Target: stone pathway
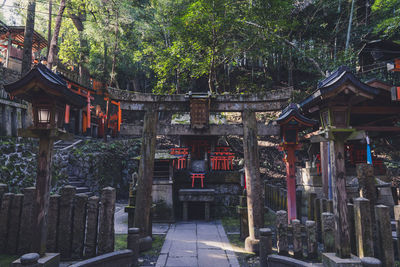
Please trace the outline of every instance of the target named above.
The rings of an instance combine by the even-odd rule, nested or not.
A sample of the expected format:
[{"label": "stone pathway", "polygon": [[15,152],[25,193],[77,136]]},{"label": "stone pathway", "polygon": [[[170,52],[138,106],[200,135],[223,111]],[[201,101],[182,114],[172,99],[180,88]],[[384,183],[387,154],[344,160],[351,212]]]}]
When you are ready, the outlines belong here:
[{"label": "stone pathway", "polygon": [[207,267],[211,266],[224,267],[239,267],[239,264],[222,226],[220,222],[199,222],[182,222],[171,225],[156,265],[158,267]]}]

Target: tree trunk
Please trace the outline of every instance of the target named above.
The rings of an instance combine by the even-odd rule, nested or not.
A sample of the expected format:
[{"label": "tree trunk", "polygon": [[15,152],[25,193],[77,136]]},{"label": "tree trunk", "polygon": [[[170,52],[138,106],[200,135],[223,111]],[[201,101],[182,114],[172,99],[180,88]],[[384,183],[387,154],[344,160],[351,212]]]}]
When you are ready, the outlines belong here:
[{"label": "tree trunk", "polygon": [[32,50],[33,36],[34,30],[35,14],[36,0],[29,0],[28,5],[27,12],[27,16],[24,34],[24,45],[23,49],[22,70],[22,75],[26,74],[31,68],[32,62]]},{"label": "tree trunk", "polygon": [[348,47],[349,47],[351,31],[352,21],[353,16],[354,4],[355,0],[352,0],[351,10],[350,12],[348,28],[347,33],[345,49],[346,53],[348,51]]},{"label": "tree trunk", "polygon": [[116,62],[117,58],[118,40],[118,32],[119,28],[118,21],[118,10],[116,13],[116,18],[115,35],[115,39],[113,56],[112,63],[112,67],[110,81],[110,86],[114,86],[114,84],[117,88],[119,87],[117,82],[116,79]]},{"label": "tree trunk", "polygon": [[55,25],[54,34],[53,34],[49,48],[47,67],[50,69],[52,69],[55,59],[57,51],[58,38],[59,36],[62,21],[62,17],[65,9],[66,4],[66,0],[61,0],[58,13],[56,17],[56,21]]},{"label": "tree trunk", "polygon": [[48,56],[49,52],[51,41],[51,31],[52,15],[52,0],[49,0],[49,11],[48,28],[48,39],[47,37],[48,45],[48,49],[47,54]]}]

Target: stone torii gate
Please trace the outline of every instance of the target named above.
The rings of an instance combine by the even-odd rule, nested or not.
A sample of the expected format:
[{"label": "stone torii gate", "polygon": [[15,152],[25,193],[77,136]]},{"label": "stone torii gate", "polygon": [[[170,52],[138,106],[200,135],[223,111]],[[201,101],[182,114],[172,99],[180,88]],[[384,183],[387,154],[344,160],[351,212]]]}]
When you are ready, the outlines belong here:
[{"label": "stone torii gate", "polygon": [[[243,140],[247,194],[248,217],[249,227],[249,237],[246,238],[245,245],[247,251],[258,252],[259,230],[264,224],[262,193],[262,186],[260,177],[257,135],[279,135],[279,125],[266,125],[256,121],[256,112],[275,111],[282,110],[287,104],[292,92],[292,87],[269,91],[262,95],[220,95],[216,96],[191,94],[183,95],[159,95],[145,94],[109,88],[108,90],[112,98],[121,102],[121,110],[138,111],[144,111],[145,113],[143,125],[121,125],[121,135],[142,135],[142,142],[134,221],[134,226],[141,229],[140,234],[143,246],[147,247],[146,243],[151,243],[149,224],[149,218],[152,201],[151,193],[152,189],[155,149],[157,135],[191,135],[212,136],[234,135],[243,136]],[[242,124],[208,125],[209,112],[242,112]],[[191,112],[191,125],[174,125],[158,123],[158,112]],[[194,115],[193,110],[196,105],[204,105],[203,113]],[[204,117],[204,125],[193,123],[195,118]]]}]

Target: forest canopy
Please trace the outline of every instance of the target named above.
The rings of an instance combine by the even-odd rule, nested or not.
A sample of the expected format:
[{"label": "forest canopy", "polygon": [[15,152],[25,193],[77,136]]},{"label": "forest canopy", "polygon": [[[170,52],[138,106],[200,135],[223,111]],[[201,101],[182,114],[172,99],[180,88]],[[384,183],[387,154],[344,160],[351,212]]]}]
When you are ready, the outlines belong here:
[{"label": "forest canopy", "polygon": [[[232,92],[237,93],[262,91],[279,86],[291,86],[303,92],[311,91],[325,74],[341,65],[346,65],[356,70],[358,66],[357,55],[366,42],[379,39],[399,40],[400,28],[400,1],[394,0],[246,0],[118,0],[52,0],[52,27],[54,28],[56,14],[63,1],[66,5],[58,39],[58,59],[70,68],[84,67],[95,78],[118,88],[152,93],[184,93],[190,90],[210,90],[214,93]],[[35,30],[47,37],[49,16],[49,1],[36,0]],[[3,6],[8,7],[25,23],[27,0],[3,0]],[[0,19],[6,19],[2,13]]]}]

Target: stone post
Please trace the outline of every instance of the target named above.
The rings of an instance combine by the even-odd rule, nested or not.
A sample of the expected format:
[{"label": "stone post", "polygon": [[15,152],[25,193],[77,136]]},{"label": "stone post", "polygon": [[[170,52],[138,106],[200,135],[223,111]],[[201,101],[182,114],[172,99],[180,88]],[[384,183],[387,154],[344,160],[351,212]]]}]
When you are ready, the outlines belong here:
[{"label": "stone post", "polygon": [[259,255],[260,253],[260,267],[267,267],[268,265],[267,261],[268,255],[272,254],[272,232],[270,228],[261,228],[260,231],[260,242],[259,246],[260,250]]},{"label": "stone post", "polygon": [[300,259],[303,255],[302,237],[302,233],[300,221],[301,220],[295,219],[293,221],[292,219],[293,238],[293,248],[294,258]]},{"label": "stone post", "polygon": [[137,267],[138,266],[139,248],[139,228],[130,228],[128,229],[127,248],[132,250],[134,259],[133,262],[133,267]]},{"label": "stone post", "polygon": [[397,236],[396,241],[396,246],[397,250],[394,254],[396,258],[396,253],[397,255],[397,259],[399,259],[400,257],[400,221],[396,220],[393,222],[395,222],[396,238]]},{"label": "stone post", "polygon": [[394,219],[398,221],[400,221],[400,205],[396,205],[393,207],[394,213]]},{"label": "stone post", "polygon": [[147,238],[150,236],[149,222],[150,218],[150,212],[152,205],[152,193],[154,162],[156,143],[156,137],[158,118],[158,112],[156,108],[146,110],[144,120],[143,132],[142,137],[141,154],[139,166],[137,189],[136,198],[134,220],[134,226],[140,229],[140,237],[144,240],[149,240],[150,244],[142,243],[145,247],[151,247],[151,240]]},{"label": "stone post", "polygon": [[309,259],[313,259],[317,258],[317,252],[318,246],[316,238],[316,225],[315,221],[306,220],[306,224],[307,244],[308,257]]},{"label": "stone post", "polygon": [[301,189],[296,189],[296,205],[297,219],[301,219],[302,217],[302,193],[303,193]]},{"label": "stone post", "polygon": [[29,253],[20,257],[20,260],[21,266],[30,267],[39,267],[38,261],[40,256],[39,255],[38,253]]},{"label": "stone post", "polygon": [[327,212],[333,213],[333,200],[328,200],[327,203]]},{"label": "stone post", "polygon": [[182,217],[183,221],[188,221],[188,203],[189,202],[185,201],[183,203],[183,213]]},{"label": "stone post", "polygon": [[310,220],[314,220],[314,208],[316,207],[314,207],[316,196],[317,196],[316,193],[311,192],[311,193],[308,194],[308,219]]},{"label": "stone post", "polygon": [[350,203],[347,203],[348,217],[349,232],[350,238],[350,243],[351,253],[355,255],[357,254],[356,238],[355,223],[354,209],[354,205]]},{"label": "stone post", "polygon": [[0,252],[1,254],[6,252],[7,241],[9,225],[10,218],[10,214],[14,195],[13,193],[5,193],[3,196],[1,205],[0,210]]},{"label": "stone post", "polygon": [[392,238],[391,224],[390,220],[389,207],[382,205],[376,205],[375,208],[375,216],[377,229],[378,243],[378,257],[382,262],[382,266],[385,267],[394,266],[394,254]]},{"label": "stone post", "polygon": [[85,247],[84,251],[85,257],[90,258],[88,257],[93,257],[96,255],[97,239],[98,220],[99,210],[99,197],[95,196],[93,196],[89,198],[87,208],[87,227],[85,241]]},{"label": "stone post", "polygon": [[68,185],[61,188],[60,193],[61,195],[59,205],[59,214],[58,237],[58,247],[60,254],[61,259],[71,259],[72,230],[72,225],[74,202],[74,197],[76,192],[76,188]]},{"label": "stone post", "polygon": [[335,250],[335,239],[334,228],[335,230],[334,221],[334,216],[333,214],[328,212],[324,212],[323,214],[322,212],[322,234],[325,251],[326,252],[334,252]]},{"label": "stone post", "polygon": [[271,204],[270,208],[273,210],[276,210],[276,187],[275,185],[271,185]]},{"label": "stone post", "polygon": [[22,207],[22,203],[24,195],[22,194],[16,194],[13,199],[10,212],[9,226],[8,230],[7,249],[8,254],[15,255],[17,252],[19,235],[20,219]]},{"label": "stone post", "polygon": [[370,204],[368,199],[364,198],[355,198],[354,201],[354,212],[356,240],[357,254],[360,258],[367,257],[373,257],[374,255],[373,241],[372,228],[372,223],[370,215]]},{"label": "stone post", "polygon": [[259,230],[264,224],[264,210],[262,198],[262,185],[260,176],[260,172],[257,133],[257,123],[255,113],[255,111],[245,110],[242,112],[243,132],[244,130],[243,141],[244,155],[246,180],[247,202],[248,210],[249,232],[249,236],[245,241],[245,247],[246,251],[257,253],[259,250],[258,246]]},{"label": "stone post", "polygon": [[248,216],[247,207],[246,200],[247,202],[246,196],[240,196],[240,204],[241,205],[237,206],[237,213],[239,214],[240,226],[240,238],[241,240],[245,240],[245,239],[249,234],[248,229],[249,231],[248,224]]},{"label": "stone post", "polygon": [[276,212],[276,224],[277,238],[277,242],[278,254],[283,255],[288,255],[288,221],[287,212],[282,210]]},{"label": "stone post", "polygon": [[114,188],[110,187],[107,187],[102,190],[100,211],[99,218],[99,223],[98,246],[98,254],[102,254],[114,251],[114,217],[115,209],[116,193]]},{"label": "stone post", "polygon": [[33,239],[32,231],[31,227],[33,218],[33,208],[35,193],[35,187],[29,187],[23,189],[24,196],[22,206],[22,210],[20,224],[20,228],[18,246],[18,254],[20,255],[25,253],[29,253],[31,251],[32,237]]},{"label": "stone post", "polygon": [[79,259],[83,257],[84,243],[85,232],[86,224],[86,212],[88,197],[86,194],[77,194],[75,197],[75,201],[74,214],[72,235],[72,259]]},{"label": "stone post", "polygon": [[47,252],[56,252],[58,251],[57,242],[57,230],[59,215],[59,203],[61,196],[57,194],[50,196],[49,210],[48,217],[48,224],[47,245]]},{"label": "stone post", "polygon": [[4,124],[5,134],[6,136],[10,136],[12,135],[12,131],[11,118],[12,107],[8,105],[5,105],[4,108],[4,117],[5,119]]},{"label": "stone post", "polygon": [[328,212],[327,207],[327,200],[328,199],[325,198],[321,199],[321,213],[326,212]]},{"label": "stone post", "polygon": [[316,236],[318,241],[321,241],[322,237],[321,236],[321,212],[322,214],[321,205],[321,199],[319,198],[315,198],[314,207],[314,218],[316,225],[316,230],[317,236]]},{"label": "stone post", "polygon": [[5,184],[1,184],[0,182],[0,205],[1,207],[1,203],[3,194],[7,192],[8,188],[9,187]]}]

